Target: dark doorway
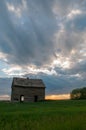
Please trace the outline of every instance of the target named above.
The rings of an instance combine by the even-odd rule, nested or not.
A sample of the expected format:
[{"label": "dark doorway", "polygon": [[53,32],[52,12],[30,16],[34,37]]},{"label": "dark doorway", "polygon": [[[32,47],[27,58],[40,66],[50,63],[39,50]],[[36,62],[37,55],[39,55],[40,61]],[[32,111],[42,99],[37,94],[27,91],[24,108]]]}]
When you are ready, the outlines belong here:
[{"label": "dark doorway", "polygon": [[20,102],[24,102],[24,95],[21,95],[20,98]]},{"label": "dark doorway", "polygon": [[37,102],[38,100],[38,96],[36,96],[38,95],[34,96],[34,102]]}]

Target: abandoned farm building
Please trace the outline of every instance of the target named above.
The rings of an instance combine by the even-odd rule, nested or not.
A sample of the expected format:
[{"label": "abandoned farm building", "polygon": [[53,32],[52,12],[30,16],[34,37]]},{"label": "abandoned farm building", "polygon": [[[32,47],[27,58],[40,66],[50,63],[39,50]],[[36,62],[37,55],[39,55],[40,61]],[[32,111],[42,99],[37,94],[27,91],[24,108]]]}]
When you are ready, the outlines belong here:
[{"label": "abandoned farm building", "polygon": [[40,101],[45,99],[45,86],[42,80],[40,79],[36,79],[22,78],[13,78],[13,80],[11,88],[12,89],[11,96],[11,101],[14,102],[35,102]]}]

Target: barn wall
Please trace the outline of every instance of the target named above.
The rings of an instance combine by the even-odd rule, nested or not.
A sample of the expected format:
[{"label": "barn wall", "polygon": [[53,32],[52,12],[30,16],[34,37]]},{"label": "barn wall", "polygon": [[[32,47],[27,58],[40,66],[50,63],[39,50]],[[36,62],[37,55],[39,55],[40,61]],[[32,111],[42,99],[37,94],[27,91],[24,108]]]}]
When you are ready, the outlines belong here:
[{"label": "barn wall", "polygon": [[21,87],[12,87],[12,91],[11,100],[14,102],[18,102],[19,101],[20,103],[20,96],[23,95],[24,97],[24,101],[27,102],[34,102],[34,96],[38,96],[37,102],[38,101],[46,99],[45,98],[45,88],[36,88],[38,87],[32,88],[27,88],[23,87],[25,88]]}]

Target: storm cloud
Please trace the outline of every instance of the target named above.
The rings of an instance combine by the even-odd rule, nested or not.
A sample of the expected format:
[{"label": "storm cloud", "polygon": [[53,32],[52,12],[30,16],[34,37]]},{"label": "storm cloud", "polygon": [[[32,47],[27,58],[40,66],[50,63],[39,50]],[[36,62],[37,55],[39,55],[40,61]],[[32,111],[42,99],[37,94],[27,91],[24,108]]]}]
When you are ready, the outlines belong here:
[{"label": "storm cloud", "polygon": [[[56,22],[55,17],[52,11],[52,2],[47,1],[41,1],[37,0],[36,2],[34,1],[32,1],[28,0],[30,1],[26,1],[18,2],[18,3],[14,1],[10,2],[10,1],[3,3],[2,1],[1,11],[2,13],[0,17],[2,19],[0,23],[4,24],[3,25],[3,26],[0,24],[2,27],[1,32],[2,38],[0,44],[1,51],[8,54],[8,61],[11,63],[22,65],[25,64],[25,65],[29,63],[39,65],[41,65],[47,62],[52,60],[54,56],[55,46],[52,39],[53,39],[53,35],[58,28],[60,27],[56,26]],[[24,7],[23,7],[24,2],[26,2],[26,6]],[[16,10],[20,11],[18,16],[18,12]]]}]

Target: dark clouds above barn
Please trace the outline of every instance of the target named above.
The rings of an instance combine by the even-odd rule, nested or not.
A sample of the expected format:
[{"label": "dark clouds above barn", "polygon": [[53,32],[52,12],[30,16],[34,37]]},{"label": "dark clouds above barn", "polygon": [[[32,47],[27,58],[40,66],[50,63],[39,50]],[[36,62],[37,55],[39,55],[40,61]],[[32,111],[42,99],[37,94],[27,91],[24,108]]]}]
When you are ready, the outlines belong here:
[{"label": "dark clouds above barn", "polygon": [[[44,78],[45,81],[48,87],[52,88],[54,92],[61,93],[68,92],[73,89],[72,88],[80,86],[86,85],[85,79],[86,79],[86,38],[86,5],[86,0],[64,0],[52,0],[16,0],[2,0],[4,1],[0,1],[0,65],[0,73],[1,73],[0,77],[11,76],[29,76],[34,74],[34,75],[39,77]],[[48,91],[52,91],[51,89]]]},{"label": "dark clouds above barn", "polygon": [[[2,13],[4,8],[5,8],[4,14],[7,16],[2,18],[2,22],[5,21],[6,21],[3,26],[2,28],[2,33],[3,39],[1,39],[1,44],[0,46],[2,50],[1,51],[5,53],[9,54],[8,57],[9,62],[12,63],[21,65],[25,64],[25,65],[29,63],[39,65],[45,64],[44,63],[52,60],[54,56],[53,55],[55,50],[55,46],[52,40],[54,34],[56,30],[60,29],[59,28],[56,24],[55,16],[54,15],[51,8],[50,2],[43,1],[45,2],[39,1],[35,2],[27,1],[18,2],[18,6],[17,3],[17,2],[14,1],[10,2],[5,2],[5,4],[1,7],[1,11]],[[23,7],[25,3],[26,5],[27,6]],[[5,24],[6,27],[4,27]],[[5,7],[3,8],[4,5]]]}]

